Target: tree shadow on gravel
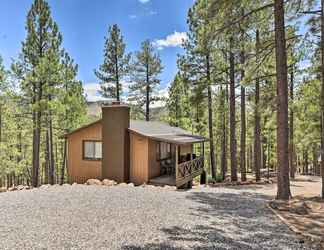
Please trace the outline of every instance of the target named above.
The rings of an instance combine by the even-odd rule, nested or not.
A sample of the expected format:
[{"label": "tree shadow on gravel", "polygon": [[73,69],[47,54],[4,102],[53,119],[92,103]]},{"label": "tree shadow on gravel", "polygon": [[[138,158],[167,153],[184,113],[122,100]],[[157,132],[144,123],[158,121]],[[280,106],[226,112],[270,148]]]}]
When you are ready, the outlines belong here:
[{"label": "tree shadow on gravel", "polygon": [[186,199],[193,201],[189,216],[198,217],[201,223],[197,223],[187,228],[176,226],[177,222],[175,221],[175,225],[168,228],[161,228],[161,234],[165,236],[164,242],[154,242],[139,246],[133,245],[124,245],[122,249],[128,250],[151,249],[173,249],[177,250],[182,249],[199,249],[203,250],[212,249],[277,249],[311,249],[300,244],[295,236],[287,227],[277,220],[270,210],[266,208],[266,201],[272,198],[269,196],[253,193],[245,192],[237,194],[224,192],[191,192],[186,195]]}]

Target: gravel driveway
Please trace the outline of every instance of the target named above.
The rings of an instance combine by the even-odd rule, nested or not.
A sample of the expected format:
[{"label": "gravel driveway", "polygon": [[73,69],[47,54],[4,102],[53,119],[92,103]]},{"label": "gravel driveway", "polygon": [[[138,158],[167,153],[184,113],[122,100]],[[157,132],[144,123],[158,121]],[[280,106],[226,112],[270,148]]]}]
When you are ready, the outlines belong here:
[{"label": "gravel driveway", "polygon": [[14,192],[0,193],[0,249],[258,249],[311,249],[298,242],[298,238],[265,207],[265,200],[269,198],[256,193],[252,190],[239,190],[227,188],[201,188],[188,191],[175,191],[158,188],[142,187],[124,187],[120,186],[108,187],[78,185],[61,187],[53,186],[46,189],[38,189]]}]

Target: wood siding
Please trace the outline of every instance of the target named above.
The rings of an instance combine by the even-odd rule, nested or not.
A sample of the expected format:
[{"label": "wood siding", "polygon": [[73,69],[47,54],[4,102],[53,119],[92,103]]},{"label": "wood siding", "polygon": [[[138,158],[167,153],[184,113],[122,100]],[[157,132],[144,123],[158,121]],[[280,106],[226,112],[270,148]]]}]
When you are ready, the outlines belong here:
[{"label": "wood siding", "polygon": [[148,159],[148,152],[149,142],[148,138],[132,133],[130,133],[130,182],[134,183],[135,185],[139,185],[145,183],[147,183],[149,179],[149,173],[148,168],[149,164]]},{"label": "wood siding", "polygon": [[161,169],[160,168],[160,163],[161,162],[157,161],[157,152],[158,142],[151,140],[149,140],[149,156],[148,154],[149,160],[149,179],[159,176],[160,176]]},{"label": "wood siding", "polygon": [[67,168],[69,180],[70,183],[76,182],[79,183],[85,183],[88,179],[93,178],[101,179],[101,170],[102,162],[93,160],[83,160],[83,140],[102,140],[102,127],[101,123],[96,123],[92,125],[76,132],[68,136],[67,164]]}]

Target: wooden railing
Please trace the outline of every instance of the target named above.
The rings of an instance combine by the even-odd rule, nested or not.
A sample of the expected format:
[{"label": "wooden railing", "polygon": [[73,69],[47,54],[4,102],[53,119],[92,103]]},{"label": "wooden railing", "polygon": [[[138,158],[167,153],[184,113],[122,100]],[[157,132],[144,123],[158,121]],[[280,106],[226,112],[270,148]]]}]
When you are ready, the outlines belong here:
[{"label": "wooden railing", "polygon": [[202,156],[200,157],[199,157],[190,161],[185,162],[180,164],[178,164],[176,172],[176,183],[178,187],[193,179],[195,177],[199,175],[203,172],[204,166],[204,157]]}]

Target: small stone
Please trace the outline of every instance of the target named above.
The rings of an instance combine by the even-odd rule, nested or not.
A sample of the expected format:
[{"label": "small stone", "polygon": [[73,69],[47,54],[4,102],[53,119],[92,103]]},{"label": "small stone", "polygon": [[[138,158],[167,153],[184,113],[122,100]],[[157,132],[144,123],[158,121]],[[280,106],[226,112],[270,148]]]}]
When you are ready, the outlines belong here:
[{"label": "small stone", "polygon": [[8,190],[9,192],[14,191],[18,190],[17,189],[14,185],[12,188],[11,186]]},{"label": "small stone", "polygon": [[73,186],[77,186],[79,184],[74,182],[72,185]]},{"label": "small stone", "polygon": [[18,189],[16,190],[20,190],[18,191],[26,189],[26,187],[22,185],[18,185],[16,188]]},{"label": "small stone", "polygon": [[105,179],[102,181],[102,185],[107,186],[112,186],[117,185],[117,182],[113,180]]},{"label": "small stone", "polygon": [[126,183],[121,183],[117,185],[123,187],[125,187],[129,185]]},{"label": "small stone", "polygon": [[42,189],[46,189],[50,187],[50,185],[49,184],[46,184],[42,185],[38,188]]},{"label": "small stone", "polygon": [[176,188],[177,187],[167,185],[166,184],[163,188],[167,190],[175,190]]},{"label": "small stone", "polygon": [[100,180],[96,179],[88,179],[86,183],[88,185],[102,185],[102,182]]},{"label": "small stone", "polygon": [[132,187],[136,186],[132,183],[129,183],[128,186]]}]

